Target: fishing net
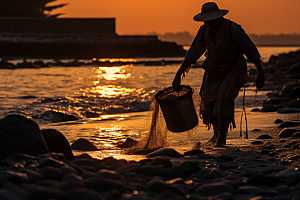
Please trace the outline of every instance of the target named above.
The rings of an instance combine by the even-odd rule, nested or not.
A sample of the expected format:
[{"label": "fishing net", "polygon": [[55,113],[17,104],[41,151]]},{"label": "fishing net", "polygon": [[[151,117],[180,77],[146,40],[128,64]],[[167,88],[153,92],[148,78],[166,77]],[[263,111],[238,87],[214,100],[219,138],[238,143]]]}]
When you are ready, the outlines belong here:
[{"label": "fishing net", "polygon": [[157,93],[153,99],[150,108],[152,111],[152,116],[149,134],[145,139],[143,143],[145,149],[154,149],[164,147],[167,145],[167,136],[168,132],[179,133],[191,133],[197,125],[199,120],[195,107],[198,107],[198,103],[195,104],[195,96],[193,96],[193,89],[188,86],[182,86],[179,92],[174,91],[172,87],[167,88]]}]

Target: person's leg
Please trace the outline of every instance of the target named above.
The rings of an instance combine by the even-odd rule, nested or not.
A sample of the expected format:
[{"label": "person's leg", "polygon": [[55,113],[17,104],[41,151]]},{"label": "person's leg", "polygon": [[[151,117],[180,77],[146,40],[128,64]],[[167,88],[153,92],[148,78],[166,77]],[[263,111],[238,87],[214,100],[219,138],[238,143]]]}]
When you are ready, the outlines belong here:
[{"label": "person's leg", "polygon": [[225,147],[226,145],[226,137],[228,132],[229,122],[227,119],[220,117],[218,117],[218,123],[219,121],[218,130],[218,138],[217,138],[215,146],[218,147]]},{"label": "person's leg", "polygon": [[216,145],[214,144],[216,143],[218,136],[218,128],[219,124],[218,117],[214,116],[212,116],[212,122],[211,120],[214,132],[213,136],[212,137],[208,142],[208,144]]}]

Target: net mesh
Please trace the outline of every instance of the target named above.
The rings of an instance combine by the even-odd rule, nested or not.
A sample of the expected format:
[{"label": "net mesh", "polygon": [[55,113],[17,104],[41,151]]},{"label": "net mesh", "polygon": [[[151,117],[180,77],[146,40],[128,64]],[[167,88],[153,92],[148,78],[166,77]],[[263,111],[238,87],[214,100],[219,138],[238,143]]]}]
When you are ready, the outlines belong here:
[{"label": "net mesh", "polygon": [[[152,115],[150,129],[148,133],[145,137],[140,143],[140,148],[147,149],[156,149],[164,147],[168,145],[167,137],[169,133],[174,133],[168,130],[167,125],[162,112],[160,104],[168,104],[171,98],[177,98],[178,101],[184,101],[192,96],[192,99],[194,103],[195,109],[197,112],[197,117],[198,119],[199,103],[199,95],[193,95],[193,90],[188,86],[184,86],[186,87],[182,87],[179,93],[175,92],[172,88],[168,88],[157,93],[153,99],[150,108],[151,112],[152,110]],[[187,134],[192,141],[192,136],[195,131],[197,127],[196,125],[194,128],[187,131],[180,132],[179,134]],[[173,134],[178,134],[177,132]]]}]

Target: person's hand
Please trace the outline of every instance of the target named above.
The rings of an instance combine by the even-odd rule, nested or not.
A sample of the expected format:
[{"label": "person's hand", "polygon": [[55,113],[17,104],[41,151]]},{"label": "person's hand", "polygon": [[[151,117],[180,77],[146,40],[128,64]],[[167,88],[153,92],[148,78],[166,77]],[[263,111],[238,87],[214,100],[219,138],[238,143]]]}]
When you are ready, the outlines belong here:
[{"label": "person's hand", "polygon": [[172,83],[173,87],[173,90],[177,92],[179,92],[180,88],[180,82],[181,84],[180,76],[178,76],[176,75]]},{"label": "person's hand", "polygon": [[259,73],[256,79],[256,87],[260,89],[261,88],[265,85],[264,81],[265,83],[265,78],[263,73]]}]

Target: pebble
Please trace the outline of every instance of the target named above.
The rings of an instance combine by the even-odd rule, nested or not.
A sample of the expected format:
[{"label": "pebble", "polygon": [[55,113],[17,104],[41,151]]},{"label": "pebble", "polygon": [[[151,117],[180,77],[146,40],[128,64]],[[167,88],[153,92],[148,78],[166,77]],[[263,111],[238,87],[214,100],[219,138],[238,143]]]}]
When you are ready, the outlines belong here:
[{"label": "pebble", "polygon": [[255,139],[273,139],[273,137],[267,134],[264,134],[259,136]]}]

